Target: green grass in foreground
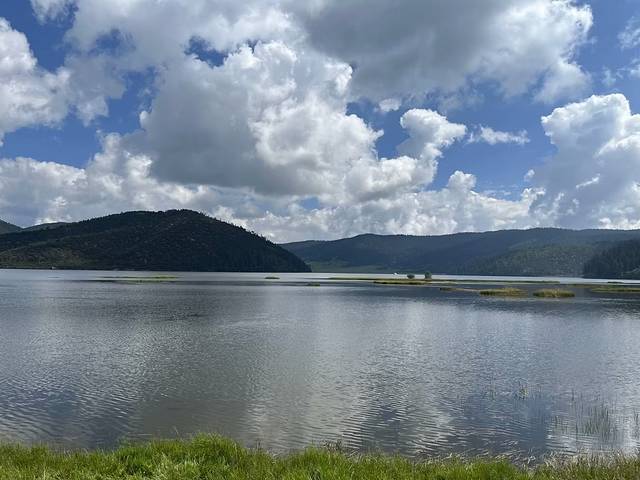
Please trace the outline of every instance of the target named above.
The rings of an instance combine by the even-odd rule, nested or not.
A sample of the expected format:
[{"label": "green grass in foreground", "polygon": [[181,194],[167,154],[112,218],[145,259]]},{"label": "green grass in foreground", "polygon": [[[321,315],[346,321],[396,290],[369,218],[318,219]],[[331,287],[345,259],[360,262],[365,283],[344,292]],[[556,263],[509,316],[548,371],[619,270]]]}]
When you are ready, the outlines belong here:
[{"label": "green grass in foreground", "polygon": [[353,456],[331,449],[312,448],[300,453],[287,456],[274,456],[260,450],[248,450],[229,440],[214,436],[201,436],[189,441],[159,441],[146,444],[126,446],[112,452],[55,453],[42,447],[32,449],[14,446],[0,447],[0,480],[147,480],[269,479],[298,480],[344,479],[389,480],[427,479],[449,480],[525,480],[640,479],[640,459],[615,456],[605,459],[584,459],[561,461],[527,470],[521,469],[504,460],[488,460],[468,461],[454,460],[414,462],[403,458],[374,455]]},{"label": "green grass in foreground", "polygon": [[570,298],[575,297],[575,293],[569,290],[553,289],[542,289],[534,292],[533,294],[535,297],[548,298]]}]

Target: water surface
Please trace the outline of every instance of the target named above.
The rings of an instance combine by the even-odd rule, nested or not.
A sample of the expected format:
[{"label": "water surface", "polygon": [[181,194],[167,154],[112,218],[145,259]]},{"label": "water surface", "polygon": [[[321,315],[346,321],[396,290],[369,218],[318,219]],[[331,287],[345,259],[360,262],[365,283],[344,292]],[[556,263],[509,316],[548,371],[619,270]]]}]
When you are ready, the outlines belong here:
[{"label": "water surface", "polygon": [[62,447],[112,447],[124,439],[185,436],[198,432],[218,432],[250,446],[258,445],[279,452],[299,449],[309,444],[340,441],[350,448],[396,452],[409,455],[504,454],[517,458],[548,454],[620,450],[633,453],[640,444],[640,296],[595,295],[582,288],[573,300],[487,298],[426,287],[386,286],[368,283],[326,281],[327,274],[279,274],[280,280],[265,280],[265,274],[179,274],[175,281],[128,282],[106,277],[143,275],[106,272],[0,271],[0,442],[45,443]]}]

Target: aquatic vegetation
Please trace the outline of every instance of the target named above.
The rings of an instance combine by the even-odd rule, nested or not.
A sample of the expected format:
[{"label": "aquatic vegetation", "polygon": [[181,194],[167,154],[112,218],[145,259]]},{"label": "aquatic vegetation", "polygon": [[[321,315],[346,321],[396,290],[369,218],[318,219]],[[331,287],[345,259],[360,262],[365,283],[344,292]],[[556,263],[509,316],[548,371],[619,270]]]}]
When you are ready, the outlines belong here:
[{"label": "aquatic vegetation", "polygon": [[311,283],[307,283],[306,286],[311,287],[320,287],[321,285],[320,283],[310,282]]},{"label": "aquatic vegetation", "polygon": [[266,276],[265,279],[268,280],[276,280],[280,279],[280,277],[276,276]]},{"label": "aquatic vegetation", "polygon": [[488,296],[514,297],[519,297],[526,296],[526,292],[524,290],[516,288],[510,288],[507,287],[503,288],[478,290],[479,295]]},{"label": "aquatic vegetation", "polygon": [[302,479],[405,480],[422,479],[479,480],[483,479],[524,480],[637,479],[640,475],[640,458],[616,455],[571,459],[555,459],[533,468],[520,468],[503,459],[488,459],[468,460],[456,459],[415,461],[397,456],[349,454],[339,445],[307,449],[299,453],[277,456],[258,449],[247,449],[232,441],[218,436],[199,436],[191,440],[154,441],[150,443],[125,445],[114,451],[74,452],[58,453],[44,447],[27,448],[16,446],[0,446],[0,480],[65,479],[139,480],[148,479],[282,479]]},{"label": "aquatic vegetation", "polygon": [[408,279],[380,279],[372,281],[374,284],[389,285],[424,285],[430,283],[430,282],[424,280]]},{"label": "aquatic vegetation", "polygon": [[632,294],[640,294],[640,287],[620,286],[613,286],[609,285],[605,286],[604,285],[589,289],[592,293],[611,293]]},{"label": "aquatic vegetation", "polygon": [[555,289],[541,289],[533,293],[533,296],[543,298],[570,298],[575,297],[575,293],[569,290]]}]

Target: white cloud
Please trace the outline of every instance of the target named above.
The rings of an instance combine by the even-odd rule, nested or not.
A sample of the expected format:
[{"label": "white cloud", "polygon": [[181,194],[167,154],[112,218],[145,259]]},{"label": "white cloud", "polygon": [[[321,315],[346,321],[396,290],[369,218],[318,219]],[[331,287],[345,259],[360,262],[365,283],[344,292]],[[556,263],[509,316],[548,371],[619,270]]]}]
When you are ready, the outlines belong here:
[{"label": "white cloud", "polygon": [[[358,0],[347,2],[328,0],[301,2],[290,0],[251,0],[244,2],[225,0],[176,0],[159,3],[152,0],[31,0],[36,10],[50,16],[72,3],[75,7],[74,23],[67,36],[82,51],[89,52],[101,37],[116,31],[133,47],[119,57],[121,68],[138,69],[158,65],[180,57],[192,38],[197,37],[217,51],[232,51],[248,41],[284,41],[290,46],[308,41],[312,46],[330,57],[355,66],[353,95],[384,102],[383,108],[393,107],[399,99],[434,93],[451,94],[468,85],[470,80],[486,80],[497,83],[506,95],[524,94],[542,81],[537,98],[549,102],[567,95],[573,97],[588,86],[588,77],[575,62],[576,51],[587,39],[593,21],[590,8],[570,0],[488,0],[483,2],[420,0],[406,0],[400,8],[383,0]],[[157,28],[168,24],[171,28]]]},{"label": "white cloud", "polygon": [[573,99],[580,98],[591,89],[591,80],[590,75],[586,74],[577,64],[561,60],[548,70],[542,87],[535,96],[535,99],[547,104],[552,104],[563,99]]},{"label": "white cloud", "polygon": [[38,125],[52,125],[63,119],[67,114],[66,89],[70,74],[62,68],[57,73],[50,73],[38,67],[36,59],[31,52],[26,37],[21,33],[12,29],[8,21],[0,17],[0,145],[5,134],[23,127]]},{"label": "white cloud", "polygon": [[381,234],[395,233],[416,235],[441,234],[463,231],[482,231],[506,228],[523,228],[533,224],[528,215],[529,206],[536,195],[527,189],[519,200],[512,201],[493,198],[476,192],[472,188],[476,179],[471,175],[455,172],[444,189],[406,193],[392,198],[378,199],[361,203],[316,209],[308,211],[295,207],[279,215],[271,213],[252,220],[250,224],[253,228],[273,238],[293,241],[312,238],[327,239],[369,232]]},{"label": "white cloud", "polygon": [[640,44],[640,17],[636,16],[630,19],[622,32],[618,36],[621,48],[626,49],[630,49],[636,47]]},{"label": "white cloud", "polygon": [[403,1],[402,8],[383,0],[357,0],[349,2],[334,0],[318,0],[299,8],[312,45],[355,66],[355,94],[380,100],[391,97],[420,95],[434,91],[452,92],[463,87],[471,77],[495,81],[507,95],[523,94],[542,78],[543,84],[538,97],[545,101],[561,94],[575,95],[568,85],[574,84],[581,89],[586,85],[586,76],[574,62],[576,51],[586,40],[592,24],[592,15],[589,6],[580,6],[569,0],[490,0],[481,2],[418,0]]},{"label": "white cloud", "polygon": [[0,159],[0,213],[21,225],[46,222],[78,220],[131,209],[168,209],[188,206],[192,208],[209,207],[217,202],[218,196],[214,190],[199,186],[189,187],[155,180],[149,176],[150,160],[144,156],[131,154],[122,149],[120,136],[112,135],[103,138],[103,151],[95,156],[84,169],[51,162],[44,162],[28,158]]},{"label": "white cloud", "polygon": [[374,143],[381,133],[372,130],[358,116],[346,114],[346,90],[351,72],[349,65],[330,61],[311,52],[295,50],[281,42],[258,43],[253,49],[245,46],[229,55],[222,66],[214,67],[193,57],[186,57],[165,72],[150,110],[141,116],[142,130],[128,138],[129,148],[147,153],[154,159],[153,171],[159,178],[187,183],[206,183],[224,187],[248,188],[259,193],[277,195],[321,195],[335,192],[349,168],[361,159],[371,157]]},{"label": "white cloud", "polygon": [[31,0],[31,5],[39,20],[42,22],[49,19],[53,19],[65,13],[73,2],[73,0]]},{"label": "white cloud", "polygon": [[640,78],[640,60],[637,59],[632,62],[630,66],[626,69],[630,77],[636,78]]},{"label": "white cloud", "polygon": [[550,115],[542,118],[542,123],[546,133],[557,148],[557,153],[542,167],[536,170],[535,182],[544,192],[533,205],[532,210],[542,223],[581,228],[599,226],[627,228],[640,222],[640,115],[632,114],[628,100],[620,93],[604,96],[593,96],[583,101],[555,109]]},{"label": "white cloud", "polygon": [[395,98],[388,98],[379,102],[378,107],[381,112],[386,113],[393,111],[399,110],[402,105],[402,100]]},{"label": "white cloud", "polygon": [[601,79],[601,83],[607,88],[612,88],[617,82],[621,77],[621,71],[613,71],[610,69],[605,67],[602,71]]},{"label": "white cloud", "polygon": [[468,140],[469,143],[478,143],[482,142],[487,143],[490,145],[494,145],[502,143],[514,143],[518,145],[524,145],[530,141],[526,130],[522,130],[516,133],[497,131],[490,127],[480,126],[478,130],[471,133]]},{"label": "white cloud", "polygon": [[[128,209],[194,208],[231,220],[282,241],[312,237],[331,238],[363,232],[427,234],[542,225],[627,227],[640,224],[639,121],[622,95],[602,96],[557,108],[541,122],[558,153],[525,176],[530,185],[515,201],[476,192],[476,176],[456,171],[441,190],[431,188],[444,151],[466,135],[467,128],[430,109],[411,109],[400,120],[408,137],[394,158],[380,158],[375,145],[382,134],[346,108],[351,100],[365,96],[385,114],[428,95],[452,106],[480,97],[476,87],[486,81],[507,96],[529,93],[538,101],[552,103],[588,92],[591,79],[576,62],[578,48],[587,41],[592,22],[590,7],[568,0],[509,0],[465,1],[408,0],[400,7],[381,0],[295,2],[291,0],[171,0],[31,0],[41,21],[73,11],[73,25],[67,35],[72,52],[55,74],[39,68],[24,35],[0,22],[0,135],[30,125],[55,125],[71,111],[86,123],[108,112],[108,100],[123,95],[127,73],[154,71],[153,99],[140,115],[140,129],[127,135],[105,135],[102,150],[83,169],[22,158],[0,160],[0,216],[24,225],[33,221],[72,220]],[[482,125],[471,133],[470,142],[527,144],[528,132],[501,132]],[[185,52],[193,37],[225,58],[218,67]],[[101,49],[101,39],[112,34],[122,48]],[[303,207],[309,199],[319,206],[310,210]]]},{"label": "white cloud", "polygon": [[[417,156],[377,160],[370,158],[354,165],[346,174],[335,195],[315,209],[306,210],[292,197],[275,198],[203,185],[185,186],[174,182],[160,181],[150,175],[151,159],[146,155],[129,152],[122,137],[112,134],[103,139],[103,151],[95,156],[84,169],[30,159],[0,160],[0,216],[23,225],[39,222],[76,220],[124,210],[139,209],[194,208],[242,225],[265,234],[278,241],[297,240],[310,237],[329,238],[368,231],[383,233],[395,232],[416,234],[445,233],[462,230],[484,230],[528,225],[527,211],[533,197],[527,192],[519,201],[499,200],[473,191],[476,177],[460,172],[453,173],[445,189],[438,190],[423,190],[424,185],[414,185],[415,181],[431,181],[427,178],[444,148],[465,134],[465,126],[452,124],[435,112],[415,110],[403,117],[403,123],[413,137],[403,148]],[[350,201],[338,200],[342,194],[349,194]]]}]

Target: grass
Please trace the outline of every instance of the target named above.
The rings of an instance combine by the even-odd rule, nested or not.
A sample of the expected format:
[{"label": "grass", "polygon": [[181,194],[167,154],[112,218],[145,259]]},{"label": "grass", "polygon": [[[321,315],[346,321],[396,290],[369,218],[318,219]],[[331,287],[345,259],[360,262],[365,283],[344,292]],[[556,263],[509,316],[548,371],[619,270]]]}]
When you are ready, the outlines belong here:
[{"label": "grass", "polygon": [[430,280],[410,279],[376,279],[372,281],[374,284],[391,285],[424,285],[432,283]]},{"label": "grass", "polygon": [[533,294],[535,297],[548,298],[570,298],[575,297],[575,293],[569,290],[555,289],[542,289],[534,292]]},{"label": "grass", "polygon": [[516,288],[501,288],[497,289],[489,289],[479,290],[478,292],[480,295],[487,296],[514,297],[526,296],[526,292],[524,290]]},{"label": "grass", "polygon": [[16,446],[0,446],[0,480],[197,480],[229,479],[240,480],[258,479],[273,480],[392,480],[434,479],[445,480],[574,480],[635,479],[640,478],[640,458],[616,456],[570,460],[559,460],[530,469],[521,469],[505,460],[488,460],[464,461],[455,459],[415,462],[404,458],[378,455],[348,455],[339,448],[310,448],[300,453],[284,456],[274,456],[263,451],[246,449],[231,441],[217,436],[200,436],[190,440],[158,441],[144,444],[124,446],[112,452],[92,452],[56,453],[43,447],[27,448]]},{"label": "grass", "polygon": [[613,286],[600,286],[590,289],[591,292],[598,293],[614,293],[635,294],[640,294],[640,287],[635,287]]}]

